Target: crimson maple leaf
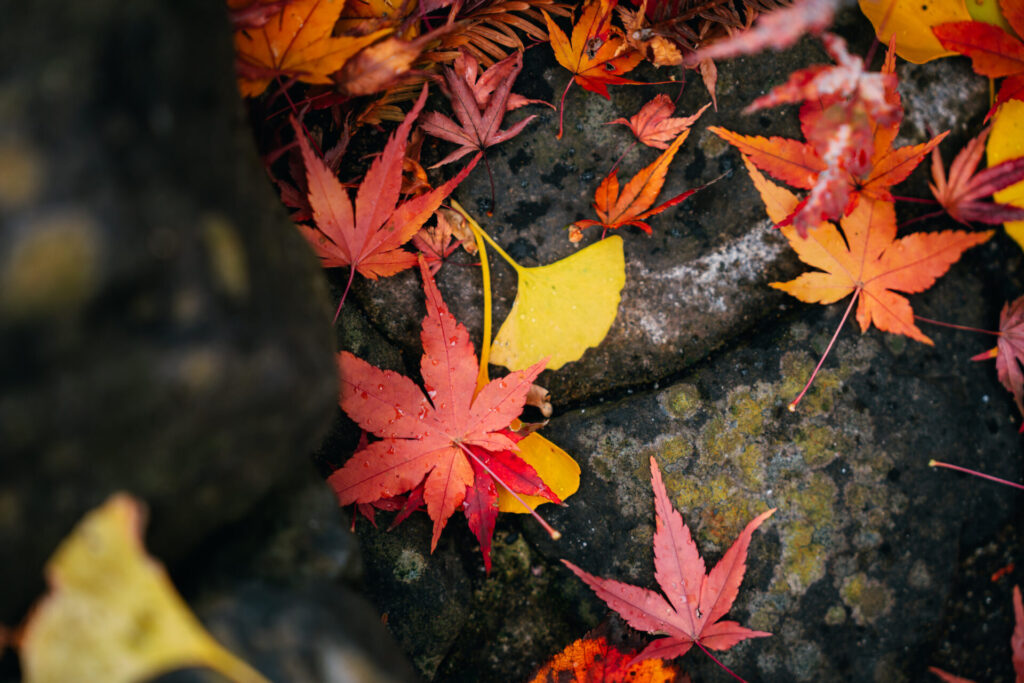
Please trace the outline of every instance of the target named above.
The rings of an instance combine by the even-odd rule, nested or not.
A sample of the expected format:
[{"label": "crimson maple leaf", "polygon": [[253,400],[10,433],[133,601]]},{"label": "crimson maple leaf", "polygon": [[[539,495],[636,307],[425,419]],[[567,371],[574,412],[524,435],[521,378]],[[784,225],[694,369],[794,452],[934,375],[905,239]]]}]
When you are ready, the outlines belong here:
[{"label": "crimson maple leaf", "polygon": [[[1021,367],[1024,362],[1024,295],[1011,303],[1006,303],[1001,311],[999,338],[996,347],[973,357],[972,360],[996,359],[997,375],[1000,381],[1013,395],[1019,411],[1024,415],[1024,372]],[[1020,429],[1024,433],[1024,423]]]},{"label": "crimson maple leaf", "polygon": [[388,141],[382,153],[371,165],[357,191],[354,206],[345,188],[327,165],[314,152],[296,120],[292,120],[306,169],[309,201],[315,226],[297,225],[316,252],[325,268],[351,266],[349,285],[356,271],[370,279],[392,275],[416,264],[416,256],[400,247],[415,235],[426,221],[476,164],[476,158],[453,178],[435,189],[399,204],[403,164],[410,130],[426,99],[427,89],[425,85],[419,98],[407,117]]},{"label": "crimson maple leaf", "polygon": [[465,53],[460,54],[461,63],[457,61],[455,70],[444,68],[446,92],[459,123],[439,112],[428,112],[422,117],[421,128],[425,133],[460,145],[461,146],[432,167],[436,167],[453,162],[474,151],[482,151],[488,147],[504,142],[519,134],[537,115],[528,116],[505,130],[499,130],[506,111],[534,102],[518,96],[512,99],[511,87],[522,68],[522,53],[518,51],[493,65],[477,78],[476,59]]},{"label": "crimson maple leaf", "polygon": [[964,224],[974,221],[994,225],[1009,221],[1024,220],[1024,209],[1006,204],[978,201],[1024,178],[1024,157],[1008,160],[980,172],[975,172],[985,148],[985,142],[992,128],[988,126],[976,137],[969,141],[954,159],[946,176],[941,157],[937,147],[932,150],[932,172],[933,182],[930,186],[933,195],[951,217]]},{"label": "crimson maple leaf", "polygon": [[993,79],[1005,77],[989,115],[1003,103],[1011,99],[1024,100],[1024,44],[1018,36],[1024,36],[1024,5],[1016,0],[1000,0],[999,4],[1002,14],[1016,35],[999,27],[981,21],[951,22],[932,27],[932,31],[944,49],[954,51],[971,58],[974,72]]},{"label": "crimson maple leaf", "polygon": [[655,577],[665,595],[648,589],[594,576],[566,560],[561,561],[635,629],[667,636],[650,643],[633,661],[658,658],[670,659],[684,655],[695,643],[702,649],[726,650],[745,639],[770,636],[770,633],[748,629],[733,621],[719,621],[730,609],[736,597],[746,569],[746,557],[752,534],[776,509],[771,509],[754,518],[711,571],[706,573],[705,564],[680,514],[671,505],[656,462],[652,456],[651,461],[652,483],[655,498],[656,528],[654,539]]},{"label": "crimson maple leaf", "polygon": [[370,503],[423,487],[423,499],[433,523],[431,551],[435,548],[441,532],[454,510],[462,506],[481,544],[486,566],[490,567],[489,550],[497,508],[496,482],[517,493],[542,496],[553,502],[561,502],[530,466],[515,454],[517,437],[507,429],[522,410],[534,379],[544,367],[544,361],[490,382],[476,393],[478,362],[465,327],[457,322],[443,301],[424,259],[420,261],[427,307],[421,334],[424,351],[420,369],[427,395],[410,379],[393,371],[381,370],[345,351],[339,353],[340,407],[363,429],[382,438],[357,451],[345,465],[327,478],[341,505]]},{"label": "crimson maple leaf", "polygon": [[671,117],[675,109],[675,103],[666,94],[658,94],[643,106],[638,113],[628,119],[622,118],[615,119],[607,124],[622,124],[628,126],[641,144],[664,150],[680,133],[690,128],[693,124],[710,105],[710,103],[701,108],[698,112],[688,117]]}]

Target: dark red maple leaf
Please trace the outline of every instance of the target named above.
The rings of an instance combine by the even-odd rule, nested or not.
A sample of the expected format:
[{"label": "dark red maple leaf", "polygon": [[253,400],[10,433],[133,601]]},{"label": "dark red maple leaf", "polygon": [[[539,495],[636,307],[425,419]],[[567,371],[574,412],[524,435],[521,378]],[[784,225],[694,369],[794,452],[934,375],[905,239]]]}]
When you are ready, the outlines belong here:
[{"label": "dark red maple leaf", "polygon": [[381,370],[345,351],[339,353],[340,407],[363,429],[382,438],[357,451],[350,460],[327,479],[342,505],[370,503],[422,488],[428,514],[433,521],[432,551],[449,517],[461,506],[481,544],[486,566],[490,567],[489,548],[497,507],[496,482],[517,493],[541,496],[553,502],[561,502],[529,465],[514,454],[518,437],[507,428],[521,412],[534,379],[543,367],[544,361],[490,382],[477,392],[478,362],[465,327],[457,322],[444,303],[424,260],[420,260],[427,306],[421,335],[424,351],[420,369],[427,395],[411,379],[392,371]]},{"label": "dark red maple leaf", "polygon": [[[1024,295],[1010,303],[1006,303],[1001,313],[999,337],[996,347],[973,357],[972,360],[996,359],[997,374],[1000,381],[1013,395],[1019,411],[1024,415],[1024,362]],[[1020,429],[1024,433],[1024,423]]]},{"label": "dark red maple leaf", "polygon": [[974,221],[994,225],[1009,221],[1024,220],[1024,209],[1007,204],[978,201],[1024,178],[1024,157],[1008,160],[980,172],[975,172],[985,149],[985,142],[992,128],[988,126],[976,137],[969,141],[954,159],[946,176],[941,157],[937,147],[932,150],[932,173],[933,181],[930,187],[935,198],[952,218],[964,224]]},{"label": "dark red maple leaf", "polygon": [[652,483],[655,497],[656,529],[654,537],[655,577],[664,594],[644,588],[593,576],[565,559],[561,561],[635,629],[665,636],[650,643],[633,661],[656,658],[670,659],[684,655],[695,643],[702,649],[726,650],[747,638],[771,636],[770,633],[748,629],[733,621],[719,621],[733,605],[746,569],[746,557],[752,534],[776,509],[771,509],[759,515],[750,522],[710,573],[706,573],[705,564],[680,514],[672,507],[656,462],[652,456],[651,461]]}]

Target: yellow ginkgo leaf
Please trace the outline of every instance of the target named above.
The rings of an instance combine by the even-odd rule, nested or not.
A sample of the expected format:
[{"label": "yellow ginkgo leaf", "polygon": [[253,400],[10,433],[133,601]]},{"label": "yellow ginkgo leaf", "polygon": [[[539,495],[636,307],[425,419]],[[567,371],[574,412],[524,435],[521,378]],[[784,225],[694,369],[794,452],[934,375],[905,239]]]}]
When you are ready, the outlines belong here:
[{"label": "yellow ginkgo leaf", "polygon": [[587,348],[597,346],[607,334],[617,314],[621,291],[625,283],[625,267],[622,238],[612,235],[568,257],[548,265],[528,268],[513,264],[518,276],[518,289],[511,311],[493,341],[490,362],[512,370],[525,368],[544,358],[549,358],[546,369],[558,369],[566,363],[579,359]]},{"label": "yellow ginkgo leaf", "polygon": [[162,566],[146,554],[141,541],[142,505],[125,493],[112,496],[103,506],[89,513],[61,544],[45,566],[50,591],[33,609],[24,627],[20,645],[20,655],[25,683],[65,683],[69,681],[102,681],[106,683],[134,683],[183,667],[205,666],[238,683],[267,683],[265,678],[219,645],[204,629],[175,590]]},{"label": "yellow ginkgo leaf", "polygon": [[939,24],[958,21],[972,21],[964,0],[859,0],[860,8],[871,22],[880,41],[887,45],[894,32],[896,36],[896,53],[909,62],[923,63],[937,58],[957,54],[944,49],[931,31],[931,27]]},{"label": "yellow ginkgo leaf", "polygon": [[999,4],[999,0],[969,0],[966,4],[968,12],[975,21],[984,22],[999,27],[1008,33],[1013,34],[1013,29],[1003,15]]},{"label": "yellow ginkgo leaf", "polygon": [[[995,115],[993,127],[987,143],[987,159],[989,168],[1004,161],[1024,156],[1024,102],[1017,100],[1009,100],[1002,105]],[[994,201],[1024,208],[1024,180],[993,194]],[[1004,223],[1007,232],[1024,250],[1024,220]]]},{"label": "yellow ginkgo leaf", "polygon": [[[563,501],[576,492],[579,486],[580,467],[568,453],[538,433],[534,431],[518,443],[519,451],[517,455],[530,465],[556,495]],[[498,495],[498,509],[502,512],[526,513],[530,512],[504,488],[499,486]],[[520,495],[520,498],[534,508],[541,504],[551,502],[538,496]]]}]

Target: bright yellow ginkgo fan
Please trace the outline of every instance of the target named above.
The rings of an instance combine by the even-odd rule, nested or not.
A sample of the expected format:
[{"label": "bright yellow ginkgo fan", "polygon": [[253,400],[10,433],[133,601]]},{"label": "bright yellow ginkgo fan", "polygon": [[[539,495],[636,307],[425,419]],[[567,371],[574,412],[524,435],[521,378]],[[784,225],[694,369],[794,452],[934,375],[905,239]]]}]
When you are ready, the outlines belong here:
[{"label": "bright yellow ginkgo fan", "polygon": [[965,0],[887,0],[859,0],[860,8],[872,23],[881,43],[888,43],[892,35],[896,35],[895,50],[900,57],[914,63],[923,63],[937,58],[957,54],[944,49],[932,32],[931,27],[943,23],[972,20]]},{"label": "bright yellow ginkgo fan", "polygon": [[25,625],[19,648],[25,683],[65,683],[69,681],[102,681],[106,683],[134,683],[183,667],[206,666],[236,683],[268,683],[264,677],[219,645],[204,629],[175,590],[162,566],[146,554],[141,541],[142,505],[125,493],[112,496],[103,506],[89,513],[60,545],[45,567],[50,592],[35,606]]},{"label": "bright yellow ginkgo fan", "polygon": [[[992,132],[987,143],[987,160],[990,167],[1007,160],[1016,158],[1024,155],[1024,102],[1016,100],[1009,100],[1001,106],[995,116]],[[1024,180],[993,194],[994,199],[998,202],[1020,207],[1024,207]],[[1007,232],[1024,250],[1024,220],[1004,223]]]}]

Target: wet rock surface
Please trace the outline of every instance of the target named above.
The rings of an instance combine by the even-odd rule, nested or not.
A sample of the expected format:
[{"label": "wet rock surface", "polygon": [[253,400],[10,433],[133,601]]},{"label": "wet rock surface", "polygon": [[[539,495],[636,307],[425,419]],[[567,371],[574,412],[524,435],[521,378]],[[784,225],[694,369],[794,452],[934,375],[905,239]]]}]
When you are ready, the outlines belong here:
[{"label": "wet rock surface", "polygon": [[[704,129],[712,123],[745,133],[799,137],[794,109],[779,109],[744,118],[739,109],[794,69],[827,59],[809,39],[790,51],[720,64],[719,113],[706,111],[673,164],[662,197],[727,174],[708,189],[652,220],[653,237],[625,229],[627,278],[618,317],[603,345],[540,381],[554,391],[557,415],[543,433],[578,458],[583,470],[580,490],[564,508],[540,508],[564,536],[557,544],[529,519],[503,515],[495,532],[494,571],[485,577],[474,540],[461,518],[453,517],[432,557],[425,520],[413,520],[388,533],[358,524],[360,537],[375,602],[422,675],[437,681],[524,680],[545,660],[607,617],[607,607],[557,562],[563,557],[598,575],[655,588],[651,543],[654,524],[648,460],[653,455],[662,467],[668,490],[710,563],[717,560],[749,519],[771,506],[779,510],[755,535],[747,578],[731,615],[747,626],[776,634],[734,647],[722,659],[749,680],[929,680],[928,664],[985,680],[1012,680],[1009,645],[1013,572],[994,583],[990,576],[1018,555],[1019,498],[1012,492],[927,467],[929,458],[957,462],[1013,479],[1020,477],[1018,418],[992,367],[967,362],[990,342],[981,336],[928,327],[935,348],[873,330],[863,335],[849,325],[797,413],[785,410],[808,377],[843,314],[846,302],[825,308],[806,305],[767,287],[767,282],[789,279],[804,269],[769,224],[737,154]],[[614,89],[611,103],[574,89],[568,97],[566,138],[556,142],[557,115],[545,112],[520,137],[489,154],[499,198],[490,219],[487,174],[476,173],[456,192],[459,199],[522,265],[545,264],[573,253],[564,226],[591,213],[592,190],[630,143],[628,131],[602,123],[635,112],[656,90],[676,94],[675,86]],[[1021,251],[1000,232],[991,242],[968,253],[933,289],[911,298],[918,315],[985,328],[994,328],[1003,302],[1023,290]],[[930,130],[954,129],[942,148],[947,161],[981,123],[988,87],[962,61],[944,60],[921,66],[899,65],[906,116],[898,145],[922,142]],[[423,303],[415,276],[359,285],[355,297],[373,327],[401,349],[408,373],[417,363]],[[463,258],[443,268],[438,281],[449,305],[479,339],[482,318],[478,274]],[[551,100],[568,77],[541,49],[529,52],[516,91]],[[514,274],[494,258],[497,325],[515,297]],[[449,567],[445,579],[426,578],[418,595],[391,590],[409,578],[410,567]],[[681,661],[697,680],[731,680],[696,651]],[[850,13],[838,26],[861,55],[868,48],[866,23]],[[431,632],[410,628],[436,600],[436,588],[450,597]],[[689,83],[677,111],[690,114],[708,99],[699,83]],[[620,177],[627,178],[657,154],[634,148],[625,155]],[[898,193],[929,196],[921,168]],[[901,219],[925,212],[900,204]],[[940,218],[923,229],[957,227]]]}]

